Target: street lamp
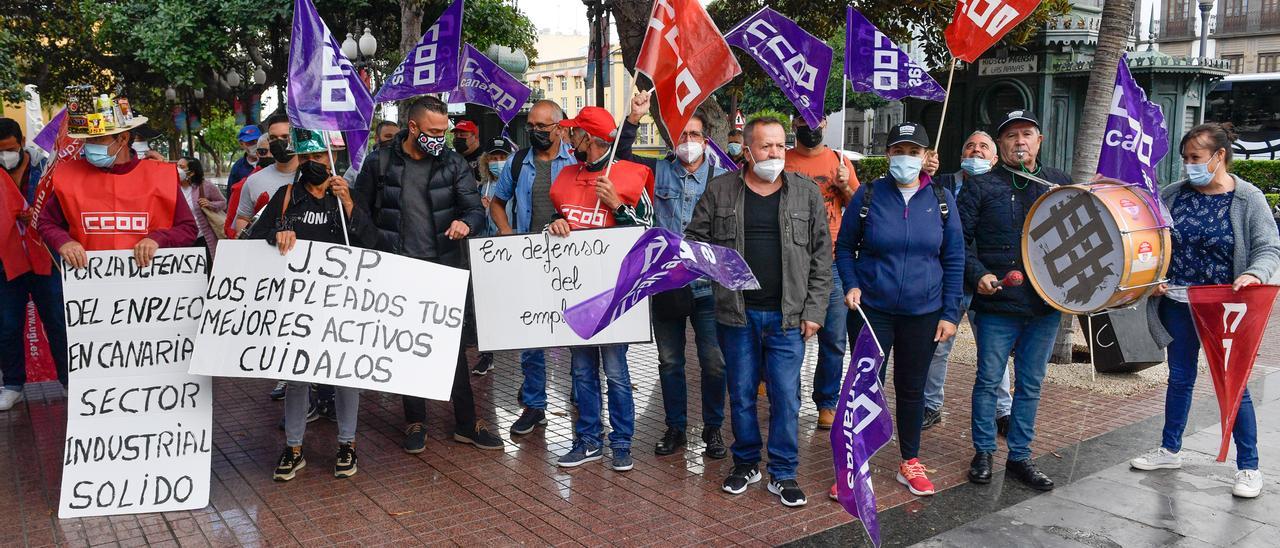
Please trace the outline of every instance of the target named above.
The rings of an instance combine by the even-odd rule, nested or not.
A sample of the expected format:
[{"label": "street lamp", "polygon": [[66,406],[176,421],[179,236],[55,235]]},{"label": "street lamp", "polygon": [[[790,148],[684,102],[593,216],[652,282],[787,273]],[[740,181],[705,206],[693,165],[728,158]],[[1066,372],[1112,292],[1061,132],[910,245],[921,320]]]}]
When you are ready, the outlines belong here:
[{"label": "street lamp", "polygon": [[233,68],[228,71],[225,77],[225,80],[228,86],[234,90],[239,87],[242,82],[242,78],[240,74]]},{"label": "street lamp", "polygon": [[1199,0],[1198,3],[1201,15],[1201,25],[1200,42],[1199,57],[1203,58],[1207,57],[1207,36],[1209,31],[1208,27],[1209,13],[1213,6],[1213,0]]},{"label": "street lamp", "polygon": [[171,85],[165,89],[164,93],[164,97],[167,103],[177,103],[177,92]]},{"label": "street lamp", "polygon": [[349,33],[341,46],[342,54],[349,59],[357,70],[360,78],[372,90],[372,82],[365,68],[371,65],[378,46],[376,38],[372,34],[370,28],[365,27],[358,41],[353,33]]},{"label": "street lamp", "polygon": [[258,66],[254,71],[252,76],[253,80],[256,85],[261,86],[265,85],[267,80],[267,75],[264,69]]}]

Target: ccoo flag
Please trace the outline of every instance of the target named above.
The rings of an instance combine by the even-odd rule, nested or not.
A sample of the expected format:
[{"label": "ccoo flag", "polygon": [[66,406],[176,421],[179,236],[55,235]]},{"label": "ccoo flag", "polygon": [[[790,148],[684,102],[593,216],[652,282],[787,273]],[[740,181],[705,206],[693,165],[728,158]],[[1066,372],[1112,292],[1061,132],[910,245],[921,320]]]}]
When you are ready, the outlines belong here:
[{"label": "ccoo flag", "polygon": [[1156,164],[1169,152],[1169,137],[1161,107],[1147,99],[1145,92],[1134,80],[1127,66],[1127,55],[1122,55],[1117,70],[1116,82],[1099,160],[1097,172],[1105,177],[1114,178],[1126,183],[1142,184],[1152,197],[1158,196],[1159,187],[1155,169]]},{"label": "ccoo flag", "polygon": [[949,50],[955,58],[972,63],[1007,33],[1033,13],[1038,7],[1040,0],[959,0],[956,5],[952,23],[948,25],[943,34]]},{"label": "ccoo flag", "polygon": [[715,90],[741,73],[741,68],[718,29],[698,0],[655,0],[635,70],[649,77],[653,82],[658,116],[668,137],[680,135],[693,113]]},{"label": "ccoo flag", "polygon": [[487,57],[467,43],[464,49],[461,80],[457,88],[449,92],[449,101],[457,103],[462,102],[476,104],[494,109],[505,124],[509,123],[519,112],[532,92],[529,88]]},{"label": "ccoo flag", "polygon": [[824,105],[826,88],[834,50],[824,42],[803,29],[793,21],[768,7],[764,7],[740,23],[723,37],[727,43],[748,52],[770,76],[811,127],[817,127],[825,116]]},{"label": "ccoo flag", "polygon": [[874,93],[888,100],[898,100],[908,96],[935,101],[942,101],[946,94],[944,88],[876,27],[859,12],[848,6],[846,16],[845,76],[850,80],[855,92]]},{"label": "ccoo flag", "polygon": [[317,130],[346,131],[369,129],[374,103],[367,89],[350,62],[341,52],[337,43],[310,0],[295,0],[290,47],[286,111],[293,127]]},{"label": "ccoo flag", "polygon": [[375,101],[380,102],[400,100],[430,93],[444,93],[458,88],[464,0],[454,0],[430,28],[426,31],[418,44],[384,83],[375,96]]},{"label": "ccoo flag", "polygon": [[875,545],[880,546],[876,498],[871,481],[870,460],[877,451],[889,442],[892,436],[892,423],[879,380],[879,370],[885,359],[869,326],[864,324],[853,347],[850,366],[844,380],[836,411],[836,422],[830,433],[835,470],[837,499],[847,512],[860,520]]}]

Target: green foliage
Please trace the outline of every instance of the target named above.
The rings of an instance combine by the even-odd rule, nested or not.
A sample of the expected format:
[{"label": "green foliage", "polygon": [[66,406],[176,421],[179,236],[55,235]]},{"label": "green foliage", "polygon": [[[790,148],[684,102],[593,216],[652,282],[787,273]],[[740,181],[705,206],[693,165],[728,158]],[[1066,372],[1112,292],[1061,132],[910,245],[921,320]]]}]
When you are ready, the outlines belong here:
[{"label": "green foliage", "polygon": [[1280,203],[1280,194],[1269,193],[1264,195],[1267,201],[1269,206],[1273,211],[1278,203]]},{"label": "green foliage", "polygon": [[791,110],[782,111],[773,109],[763,109],[746,116],[747,123],[759,118],[770,117],[775,118],[781,121],[786,132],[790,133],[792,129],[790,121],[792,115],[785,113]]},{"label": "green foliage", "polygon": [[885,175],[888,171],[888,162],[886,157],[880,156],[869,156],[855,163],[855,172],[859,181],[864,184],[871,182]]},{"label": "green foliage", "polygon": [[226,168],[230,167],[230,162],[235,160],[235,153],[240,150],[237,140],[237,136],[241,126],[237,125],[234,116],[226,114],[216,117],[212,117],[204,121],[204,126],[201,134],[205,142],[219,154],[227,163]]},{"label": "green foliage", "polygon": [[1233,160],[1230,168],[1231,172],[1261,188],[1264,192],[1275,193],[1280,193],[1280,160]]},{"label": "green foliage", "polygon": [[[0,101],[10,103],[17,103],[23,101],[27,98],[21,82],[19,80],[17,67],[11,63],[0,63]],[[0,59],[12,59],[18,47],[18,41],[7,28],[0,26]]]}]

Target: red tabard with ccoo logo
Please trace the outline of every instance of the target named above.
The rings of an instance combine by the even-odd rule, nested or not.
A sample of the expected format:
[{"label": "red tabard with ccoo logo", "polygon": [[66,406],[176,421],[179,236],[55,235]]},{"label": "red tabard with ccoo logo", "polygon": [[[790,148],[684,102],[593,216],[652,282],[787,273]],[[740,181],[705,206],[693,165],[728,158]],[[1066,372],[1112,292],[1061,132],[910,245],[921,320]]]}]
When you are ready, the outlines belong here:
[{"label": "red tabard with ccoo logo", "polygon": [[71,237],[89,251],[130,249],[151,231],[172,228],[178,188],[176,168],[173,164],[143,159],[127,174],[113,174],[96,168],[81,158],[61,163],[53,178],[53,188],[68,222]]},{"label": "red tabard with ccoo logo", "polygon": [[[564,167],[551,185],[550,196],[554,207],[569,223],[573,230],[616,226],[615,214],[597,198],[595,187],[597,177],[604,175],[604,171],[595,172],[587,171],[582,163]],[[634,206],[638,205],[642,191],[653,196],[654,176],[648,166],[620,159],[613,164],[608,176],[623,204]]]}]

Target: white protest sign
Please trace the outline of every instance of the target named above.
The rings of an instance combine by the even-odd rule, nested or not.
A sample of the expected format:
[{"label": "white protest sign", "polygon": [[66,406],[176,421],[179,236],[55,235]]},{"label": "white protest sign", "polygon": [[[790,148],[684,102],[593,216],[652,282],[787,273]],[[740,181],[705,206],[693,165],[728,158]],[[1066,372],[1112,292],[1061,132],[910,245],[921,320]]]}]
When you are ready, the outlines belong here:
[{"label": "white protest sign", "polygon": [[641,302],[590,340],[581,339],[564,321],[563,310],[614,286],[624,257],[645,231],[645,227],[629,226],[600,229],[576,230],[564,238],[542,233],[468,239],[479,349],[486,351],[646,342],[650,341],[650,316],[647,302]]},{"label": "white protest sign", "polygon": [[214,376],[267,378],[338,385],[448,401],[459,351],[468,282],[467,271],[378,251],[300,240],[287,257],[260,239],[220,241],[203,315],[200,320],[191,372]]},{"label": "white protest sign", "polygon": [[160,249],[147,269],[137,267],[132,250],[90,252],[87,269],[64,269],[63,276],[69,359],[68,415],[59,512],[60,518],[199,509],[208,506],[212,439],[212,384],[210,378],[187,373],[197,325],[203,306],[207,267],[204,248]]}]

